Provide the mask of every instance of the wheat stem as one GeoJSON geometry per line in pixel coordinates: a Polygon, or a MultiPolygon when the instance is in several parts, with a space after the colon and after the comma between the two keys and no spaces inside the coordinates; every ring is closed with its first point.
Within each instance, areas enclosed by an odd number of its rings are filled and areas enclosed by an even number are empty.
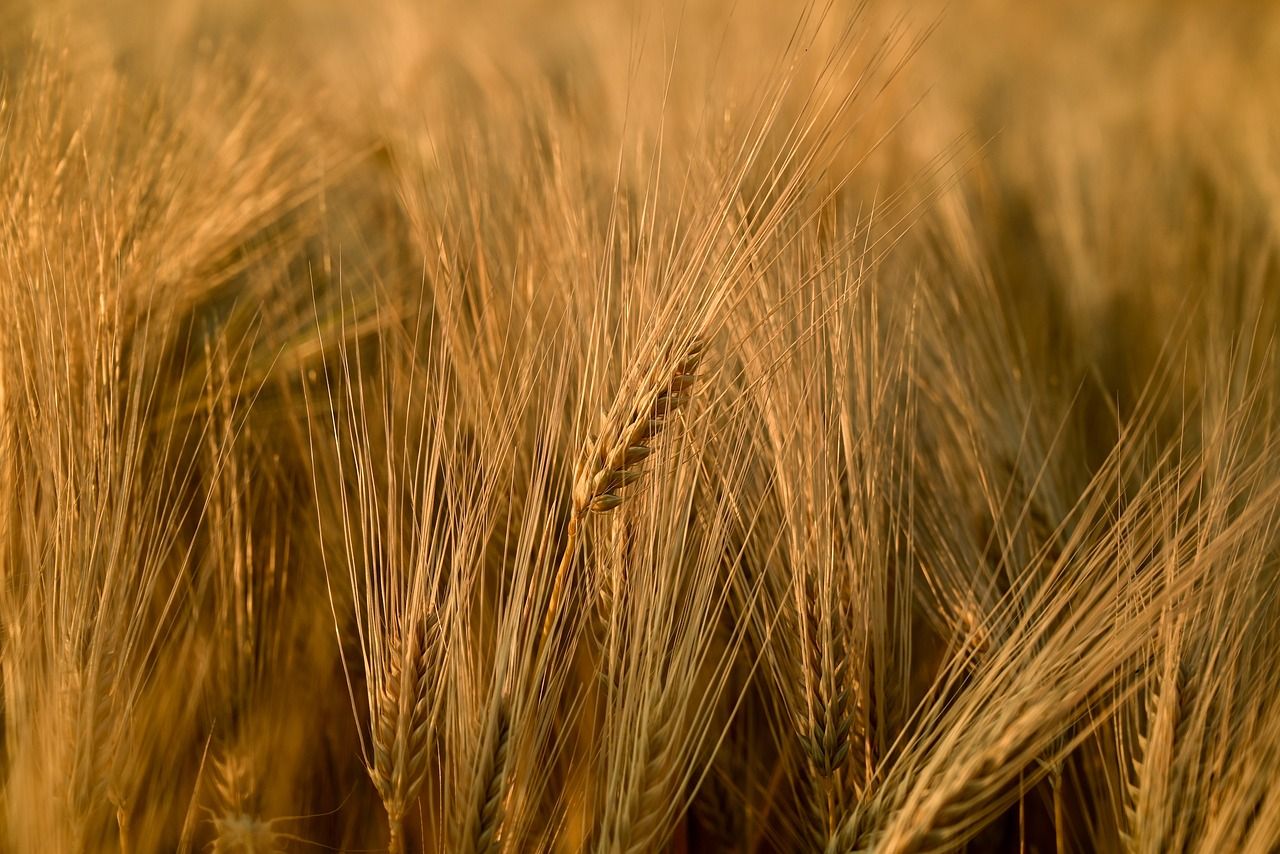
{"type": "Polygon", "coordinates": [[[392,816],[389,812],[388,817],[388,854],[403,854],[404,850],[403,833],[403,819],[397,816],[392,816]]]}

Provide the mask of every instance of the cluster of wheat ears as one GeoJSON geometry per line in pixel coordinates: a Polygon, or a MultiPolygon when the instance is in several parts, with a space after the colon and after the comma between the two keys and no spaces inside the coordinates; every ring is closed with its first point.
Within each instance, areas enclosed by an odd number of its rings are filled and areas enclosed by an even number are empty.
{"type": "Polygon", "coordinates": [[[0,6],[0,844],[4,852],[340,851],[443,852],[1276,852],[1280,847],[1280,15],[1268,3],[1122,2],[728,2],[225,0],[13,0],[0,6]]]}

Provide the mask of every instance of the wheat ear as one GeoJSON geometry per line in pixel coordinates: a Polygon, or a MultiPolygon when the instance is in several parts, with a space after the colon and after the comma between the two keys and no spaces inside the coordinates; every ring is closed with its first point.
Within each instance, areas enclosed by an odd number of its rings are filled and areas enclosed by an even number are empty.
{"type": "Polygon", "coordinates": [[[1165,641],[1158,683],[1151,689],[1147,699],[1147,718],[1145,727],[1138,735],[1138,749],[1126,787],[1125,814],[1127,825],[1122,832],[1122,840],[1128,851],[1138,853],[1177,849],[1170,805],[1180,803],[1175,765],[1178,745],[1185,743],[1185,725],[1190,713],[1188,699],[1180,664],[1180,631],[1176,628],[1165,641]]]}
{"type": "Polygon", "coordinates": [[[676,356],[660,362],[639,385],[640,391],[633,397],[619,396],[605,418],[596,439],[587,445],[575,468],[573,501],[564,551],[553,581],[551,595],[541,632],[541,643],[545,644],[552,622],[560,606],[564,583],[575,557],[582,521],[589,512],[604,514],[616,509],[624,500],[622,490],[638,482],[645,473],[641,465],[650,455],[669,418],[686,405],[699,378],[698,371],[706,346],[706,338],[699,336],[690,340],[676,356]]]}
{"type": "Polygon", "coordinates": [[[212,765],[212,804],[214,837],[212,847],[213,854],[240,854],[244,852],[274,852],[280,850],[280,836],[273,828],[271,822],[258,816],[254,807],[257,797],[256,774],[252,760],[242,752],[224,748],[212,765]]]}
{"type": "Polygon", "coordinates": [[[661,841],[658,837],[668,813],[670,793],[677,780],[679,769],[678,753],[680,749],[676,731],[677,717],[669,703],[659,703],[644,745],[645,756],[640,773],[631,786],[620,815],[605,827],[596,849],[597,854],[638,854],[659,849],[661,841]]]}
{"type": "Polygon", "coordinates": [[[454,850],[476,854],[492,854],[500,850],[503,818],[503,806],[507,790],[508,763],[510,735],[510,713],[507,698],[499,698],[490,718],[488,731],[480,746],[474,762],[475,773],[471,778],[470,807],[466,814],[466,821],[457,831],[454,850]]]}
{"type": "Polygon", "coordinates": [[[377,716],[373,730],[374,762],[370,774],[387,812],[390,854],[400,854],[403,850],[402,825],[404,816],[424,781],[431,733],[439,707],[440,691],[432,690],[440,635],[438,621],[431,615],[392,633],[387,654],[387,668],[376,693],[377,716]]]}
{"type": "Polygon", "coordinates": [[[620,490],[639,480],[644,474],[640,464],[652,454],[652,444],[660,435],[668,418],[686,404],[698,379],[697,371],[705,348],[705,339],[697,338],[690,342],[672,366],[662,372],[657,382],[646,383],[638,396],[627,403],[621,397],[604,421],[605,426],[580,460],[576,469],[573,495],[575,515],[582,516],[587,512],[608,513],[623,502],[620,490]]]}

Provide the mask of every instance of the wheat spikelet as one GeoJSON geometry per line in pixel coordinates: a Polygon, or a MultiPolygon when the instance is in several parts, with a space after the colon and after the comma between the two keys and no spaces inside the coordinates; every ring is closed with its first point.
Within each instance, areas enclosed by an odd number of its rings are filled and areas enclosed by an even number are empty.
{"type": "Polygon", "coordinates": [[[678,748],[674,738],[675,719],[660,706],[653,710],[643,744],[643,756],[635,779],[630,781],[626,800],[605,824],[595,849],[598,854],[636,854],[657,849],[663,843],[658,834],[665,829],[670,807],[670,796],[678,766],[675,754],[678,748]]]}
{"type": "Polygon", "coordinates": [[[494,854],[501,849],[504,812],[504,802],[507,796],[510,742],[510,720],[507,701],[500,699],[495,703],[489,728],[475,758],[466,818],[456,833],[455,850],[477,854],[494,854]]]}
{"type": "Polygon", "coordinates": [[[810,592],[802,606],[808,610],[801,653],[803,662],[805,699],[797,714],[803,714],[798,737],[804,755],[816,773],[825,778],[831,778],[848,760],[857,735],[855,728],[856,697],[852,678],[853,654],[840,643],[835,633],[842,630],[837,618],[841,610],[837,607],[833,619],[823,620],[825,609],[819,609],[819,597],[825,594],[810,584],[810,592]]]}
{"type": "Polygon", "coordinates": [[[623,502],[622,490],[644,477],[642,464],[653,452],[653,444],[663,432],[670,418],[689,402],[706,345],[705,339],[697,337],[665,355],[640,381],[633,397],[619,395],[605,417],[595,439],[586,445],[576,465],[572,493],[572,505],[565,547],[552,583],[549,601],[540,636],[542,646],[546,643],[563,598],[565,581],[575,559],[583,518],[589,513],[608,514],[623,502]]]}
{"type": "Polygon", "coordinates": [[[439,671],[440,634],[438,621],[433,614],[401,625],[389,638],[384,672],[380,673],[374,704],[375,720],[372,727],[373,764],[369,772],[387,812],[392,851],[400,851],[403,818],[423,785],[427,770],[431,738],[441,699],[436,675],[439,671]]]}
{"type": "Polygon", "coordinates": [[[244,754],[223,747],[212,763],[211,782],[214,813],[224,816],[239,816],[252,810],[257,797],[257,782],[252,759],[244,754]]]}
{"type": "Polygon", "coordinates": [[[825,847],[819,846],[827,854],[863,854],[877,849],[875,843],[879,836],[876,830],[877,821],[871,817],[870,809],[860,806],[843,819],[831,835],[825,847]]]}
{"type": "MultiPolygon", "coordinates": [[[[800,750],[810,772],[806,775],[807,790],[800,793],[801,799],[807,799],[811,841],[817,849],[834,832],[845,807],[846,789],[841,771],[848,763],[858,739],[852,687],[848,679],[848,659],[842,656],[836,660],[834,667],[815,668],[823,675],[807,694],[808,708],[807,721],[802,719],[796,735],[800,750]]],[[[815,645],[811,653],[821,657],[824,645],[815,645]]]]}
{"type": "Polygon", "coordinates": [[[271,823],[252,816],[241,814],[234,814],[213,819],[216,834],[211,849],[216,854],[276,854],[283,851],[284,837],[272,827],[271,823]]]}
{"type": "Polygon", "coordinates": [[[660,436],[670,418],[690,401],[692,390],[698,380],[698,370],[706,345],[705,339],[695,338],[679,349],[677,358],[659,360],[659,369],[642,383],[633,400],[619,397],[606,415],[594,441],[587,446],[576,467],[573,494],[575,513],[580,515],[586,512],[607,513],[620,505],[625,497],[621,491],[641,479],[644,473],[642,464],[653,452],[653,444],[660,436]]]}
{"type": "Polygon", "coordinates": [[[1179,731],[1185,724],[1186,700],[1184,687],[1179,685],[1179,646],[1176,629],[1166,640],[1159,678],[1148,699],[1148,725],[1139,735],[1132,777],[1126,784],[1125,817],[1128,821],[1121,836],[1129,851],[1152,853],[1169,850],[1173,828],[1165,826],[1170,804],[1177,802],[1174,760],[1179,731]]]}
{"type": "Polygon", "coordinates": [[[258,776],[253,759],[245,752],[223,747],[212,762],[210,786],[211,790],[210,819],[214,832],[212,850],[218,854],[270,854],[282,850],[282,839],[271,821],[261,818],[258,812],[258,776]]]}
{"type": "Polygon", "coordinates": [[[893,832],[887,832],[871,818],[878,815],[882,820],[892,818],[882,806],[869,804],[856,809],[838,824],[825,847],[828,854],[842,854],[870,850],[900,853],[953,850],[960,842],[960,837],[952,829],[958,822],[971,820],[973,814],[990,798],[990,793],[1003,787],[1009,776],[1008,750],[1012,749],[1013,742],[1005,739],[990,753],[976,758],[972,767],[944,782],[939,790],[930,794],[925,808],[910,821],[895,826],[893,832]]]}

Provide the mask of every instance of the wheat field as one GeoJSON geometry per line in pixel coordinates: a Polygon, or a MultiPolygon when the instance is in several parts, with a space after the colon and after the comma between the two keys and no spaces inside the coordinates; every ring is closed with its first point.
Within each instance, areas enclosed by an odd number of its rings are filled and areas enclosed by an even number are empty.
{"type": "Polygon", "coordinates": [[[1280,852],[1280,5],[1267,2],[936,0],[4,0],[0,14],[0,852],[69,852],[822,852],[1256,852],[1280,852]]]}

